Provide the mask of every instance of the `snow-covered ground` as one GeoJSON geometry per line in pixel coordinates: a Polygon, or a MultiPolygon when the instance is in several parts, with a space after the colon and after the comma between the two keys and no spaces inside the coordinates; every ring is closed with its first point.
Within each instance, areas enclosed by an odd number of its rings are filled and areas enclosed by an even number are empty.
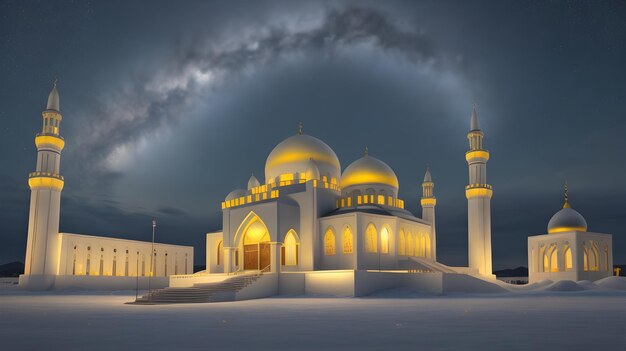
{"type": "Polygon", "coordinates": [[[457,350],[620,350],[626,349],[626,292],[621,291],[623,281],[613,279],[604,287],[581,290],[569,284],[546,284],[512,293],[471,295],[425,296],[402,290],[385,291],[367,298],[320,298],[310,297],[272,298],[246,301],[202,304],[145,306],[123,304],[134,299],[134,292],[101,293],[59,292],[34,293],[10,289],[0,289],[0,350],[7,350],[145,350],[203,349],[210,350],[457,350]]]}

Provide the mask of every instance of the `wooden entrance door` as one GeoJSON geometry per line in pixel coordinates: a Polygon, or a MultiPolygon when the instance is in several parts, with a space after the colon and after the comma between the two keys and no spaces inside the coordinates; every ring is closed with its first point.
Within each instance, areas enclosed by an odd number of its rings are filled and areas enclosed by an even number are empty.
{"type": "Polygon", "coordinates": [[[244,245],[244,270],[253,270],[258,269],[259,261],[259,244],[250,244],[248,245],[244,245]]]}
{"type": "Polygon", "coordinates": [[[268,242],[261,242],[263,243],[259,243],[259,250],[260,254],[259,265],[259,269],[263,269],[271,265],[271,250],[270,243],[268,242]]]}

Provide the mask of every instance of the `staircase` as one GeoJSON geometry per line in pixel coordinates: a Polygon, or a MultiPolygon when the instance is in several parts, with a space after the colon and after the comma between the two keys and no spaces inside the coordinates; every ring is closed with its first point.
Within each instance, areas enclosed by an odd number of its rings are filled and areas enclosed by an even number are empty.
{"type": "Polygon", "coordinates": [[[440,263],[433,260],[420,257],[410,257],[409,259],[414,262],[418,264],[422,269],[427,270],[432,272],[451,273],[457,273],[455,270],[445,265],[440,263]]]}
{"type": "Polygon", "coordinates": [[[236,293],[261,278],[263,271],[256,271],[254,272],[235,275],[220,282],[195,284],[191,287],[168,287],[163,289],[155,290],[139,298],[135,303],[140,304],[144,304],[167,303],[171,304],[178,303],[201,303],[221,301],[233,301],[236,293]]]}

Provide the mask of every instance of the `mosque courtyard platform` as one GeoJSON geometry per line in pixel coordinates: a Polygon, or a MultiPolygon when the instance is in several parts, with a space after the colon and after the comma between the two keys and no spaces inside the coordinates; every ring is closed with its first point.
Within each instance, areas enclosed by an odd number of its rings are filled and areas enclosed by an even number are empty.
{"type": "MultiPolygon", "coordinates": [[[[295,296],[220,303],[142,306],[124,304],[134,299],[134,292],[27,292],[11,288],[0,289],[0,343],[5,350],[59,349],[126,350],[162,350],[185,349],[228,350],[352,350],[378,350],[391,347],[395,350],[458,350],[581,350],[602,345],[602,349],[612,350],[621,349],[626,343],[626,334],[622,331],[626,323],[626,291],[605,289],[577,290],[574,285],[552,284],[552,289],[500,294],[453,294],[445,296],[422,295],[406,290],[387,290],[368,297],[356,298],[331,298],[312,296],[295,296]]],[[[571,282],[582,289],[587,285],[571,282]]]]}

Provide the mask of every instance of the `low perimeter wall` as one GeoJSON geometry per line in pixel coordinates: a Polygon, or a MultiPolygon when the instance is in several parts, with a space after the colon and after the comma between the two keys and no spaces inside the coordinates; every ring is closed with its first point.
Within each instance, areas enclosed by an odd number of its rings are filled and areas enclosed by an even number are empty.
{"type": "MultiPolygon", "coordinates": [[[[54,289],[67,290],[133,290],[137,288],[137,282],[140,290],[144,290],[148,289],[149,281],[149,277],[139,277],[139,281],[136,277],[91,276],[56,276],[54,284],[54,289]]],[[[151,277],[150,282],[151,288],[163,288],[168,286],[168,277],[151,277]]]]}

